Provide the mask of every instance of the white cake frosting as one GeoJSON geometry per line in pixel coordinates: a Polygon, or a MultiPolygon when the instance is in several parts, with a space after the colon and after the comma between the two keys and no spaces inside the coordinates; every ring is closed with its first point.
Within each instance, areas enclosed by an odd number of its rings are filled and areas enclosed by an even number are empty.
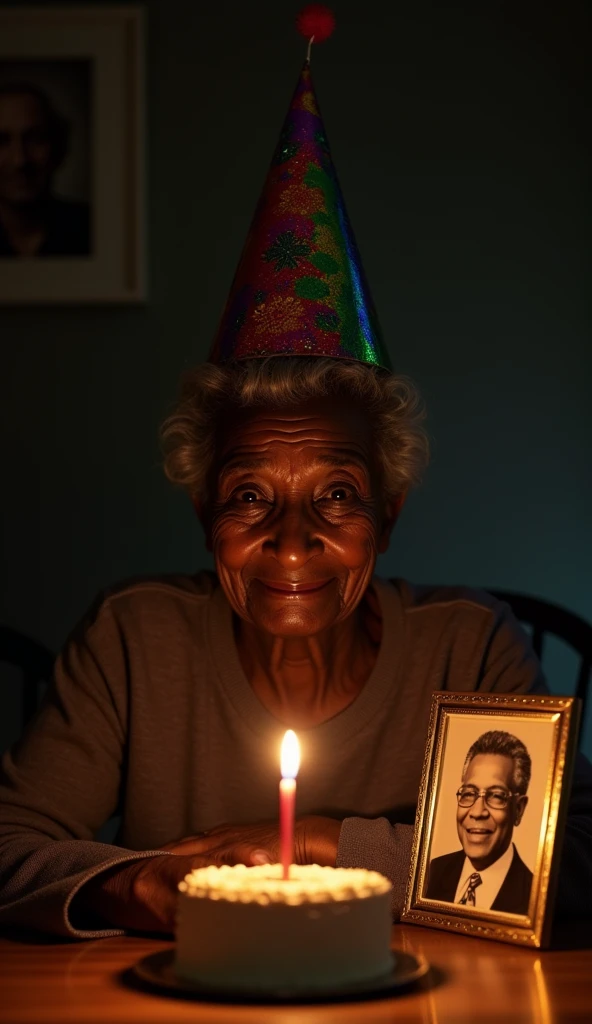
{"type": "Polygon", "coordinates": [[[178,975],[204,985],[231,991],[259,992],[317,990],[380,977],[392,969],[393,959],[390,950],[390,882],[377,872],[310,865],[292,866],[289,880],[283,880],[281,865],[238,866],[196,868],[181,881],[177,920],[175,970],[178,975]]]}

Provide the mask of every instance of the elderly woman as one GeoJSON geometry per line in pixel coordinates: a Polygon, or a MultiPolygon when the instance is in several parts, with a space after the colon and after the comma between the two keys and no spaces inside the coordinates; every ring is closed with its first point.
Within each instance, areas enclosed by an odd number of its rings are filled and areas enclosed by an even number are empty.
{"type": "MultiPolygon", "coordinates": [[[[393,880],[395,914],[401,909],[410,858],[413,814],[421,771],[431,694],[435,689],[528,692],[543,687],[538,663],[507,609],[486,596],[458,588],[415,588],[404,581],[386,582],[373,577],[376,555],[385,550],[404,495],[426,461],[418,398],[408,383],[373,368],[334,359],[272,358],[246,361],[227,368],[204,365],[189,379],[178,410],[165,425],[168,475],[189,489],[215,559],[216,572],[133,582],[108,593],[69,641],[58,663],[55,683],[36,723],[5,762],[2,867],[4,908],[0,920],[79,937],[112,934],[117,928],[171,931],[178,882],[193,866],[277,859],[277,754],[285,726],[297,727],[303,748],[295,853],[298,861],[382,869],[393,880]],[[116,810],[122,815],[116,846],[94,842],[94,832],[116,810]]],[[[579,782],[572,833],[568,833],[564,878],[570,873],[574,899],[566,888],[561,898],[577,904],[577,878],[583,879],[590,862],[590,788],[579,782]]]]}
{"type": "MultiPolygon", "coordinates": [[[[65,646],[39,717],[4,761],[0,792],[0,870],[4,881],[0,921],[74,937],[111,935],[122,929],[172,930],[178,881],[193,867],[278,859],[277,784],[279,743],[286,726],[297,728],[304,753],[298,794],[297,861],[379,869],[393,882],[393,914],[399,914],[404,896],[432,691],[443,689],[524,694],[543,688],[539,665],[508,609],[488,596],[458,588],[428,588],[374,577],[376,556],[386,548],[406,493],[422,473],[427,449],[418,397],[409,383],[390,372],[373,325],[374,317],[305,67],[282,138],[210,361],[189,376],[179,406],[164,426],[167,473],[191,495],[217,570],[125,584],[102,596],[65,646]],[[121,819],[114,846],[95,841],[100,824],[116,813],[121,819]]],[[[582,776],[576,780],[559,897],[564,909],[585,911],[592,851],[592,785],[582,776]]]]}

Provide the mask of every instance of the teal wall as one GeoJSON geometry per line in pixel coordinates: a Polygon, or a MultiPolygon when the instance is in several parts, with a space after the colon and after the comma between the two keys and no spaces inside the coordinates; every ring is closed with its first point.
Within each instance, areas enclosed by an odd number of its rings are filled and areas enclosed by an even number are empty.
{"type": "MultiPolygon", "coordinates": [[[[381,571],[424,581],[462,582],[524,590],[564,604],[592,620],[591,356],[589,330],[590,200],[584,151],[589,116],[584,103],[585,1],[563,3],[551,17],[539,4],[446,3],[424,0],[405,5],[337,0],[338,31],[314,56],[315,81],[341,182],[395,364],[418,381],[428,401],[434,456],[425,484],[409,501],[381,571]]],[[[159,468],[156,431],[174,396],[179,372],[206,355],[304,51],[291,23],[299,2],[203,5],[192,0],[148,2],[147,122],[149,301],[138,308],[0,309],[3,554],[1,619],[57,647],[99,587],[129,574],[198,567],[207,560],[188,501],[168,488],[159,468]]],[[[555,650],[553,689],[567,685],[561,652],[555,650]]]]}

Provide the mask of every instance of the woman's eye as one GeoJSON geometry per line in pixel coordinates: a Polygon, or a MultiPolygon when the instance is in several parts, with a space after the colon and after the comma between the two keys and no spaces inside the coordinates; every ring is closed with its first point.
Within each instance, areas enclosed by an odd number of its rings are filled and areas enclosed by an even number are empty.
{"type": "Polygon", "coordinates": [[[254,504],[259,500],[259,495],[255,491],[251,490],[245,490],[238,493],[237,496],[239,500],[243,503],[254,504]]]}
{"type": "Polygon", "coordinates": [[[333,504],[345,504],[351,502],[351,501],[355,494],[354,488],[346,485],[337,485],[326,490],[321,500],[333,504]]]}

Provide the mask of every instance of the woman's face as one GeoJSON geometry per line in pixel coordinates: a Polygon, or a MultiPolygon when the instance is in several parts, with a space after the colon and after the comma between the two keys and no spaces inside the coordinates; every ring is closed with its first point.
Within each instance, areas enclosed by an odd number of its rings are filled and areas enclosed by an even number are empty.
{"type": "Polygon", "coordinates": [[[318,634],[351,615],[371,580],[377,553],[386,548],[393,519],[380,497],[380,481],[374,457],[371,426],[363,412],[342,400],[317,400],[288,411],[274,408],[239,411],[225,424],[218,441],[211,502],[207,511],[208,531],[220,581],[235,613],[255,626],[275,636],[292,637],[318,634]]]}

